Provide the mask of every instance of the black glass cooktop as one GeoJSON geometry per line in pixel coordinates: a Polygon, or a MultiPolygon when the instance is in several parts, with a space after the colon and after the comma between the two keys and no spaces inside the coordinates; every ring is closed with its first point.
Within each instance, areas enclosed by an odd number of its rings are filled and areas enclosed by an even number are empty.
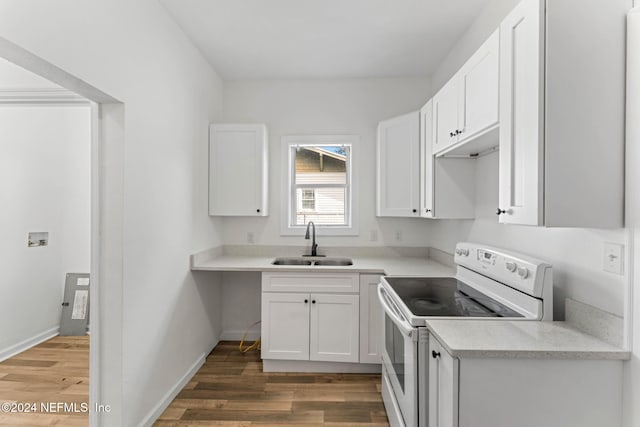
{"type": "Polygon", "coordinates": [[[460,281],[451,277],[433,277],[429,278],[415,277],[385,277],[385,279],[414,315],[419,316],[466,317],[525,317],[460,281]]]}

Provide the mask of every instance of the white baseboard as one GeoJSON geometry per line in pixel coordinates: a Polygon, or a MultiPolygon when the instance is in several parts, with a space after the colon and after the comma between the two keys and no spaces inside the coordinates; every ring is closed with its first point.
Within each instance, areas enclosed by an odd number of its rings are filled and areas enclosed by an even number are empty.
{"type": "Polygon", "coordinates": [[[22,352],[32,347],[56,336],[59,334],[59,327],[52,328],[20,342],[0,351],[0,362],[1,362],[22,352]]]}
{"type": "Polygon", "coordinates": [[[202,353],[197,359],[179,380],[169,390],[147,415],[143,419],[139,424],[139,426],[152,426],[153,424],[172,402],[182,389],[186,385],[202,366],[205,362],[207,353],[202,353]]]}
{"type": "MultiPolygon", "coordinates": [[[[229,330],[227,331],[223,331],[220,336],[220,340],[228,340],[237,341],[241,340],[245,332],[244,330],[229,330]]],[[[256,331],[249,331],[245,340],[250,341],[254,341],[260,338],[260,330],[256,331]]]]}
{"type": "Polygon", "coordinates": [[[366,364],[356,363],[334,362],[309,361],[295,360],[277,360],[263,359],[263,372],[294,372],[317,373],[381,373],[381,364],[366,364]]]}

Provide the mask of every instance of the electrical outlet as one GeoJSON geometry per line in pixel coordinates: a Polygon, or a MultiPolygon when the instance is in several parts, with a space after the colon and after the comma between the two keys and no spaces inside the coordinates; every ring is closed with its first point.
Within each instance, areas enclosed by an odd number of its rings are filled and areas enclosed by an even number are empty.
{"type": "Polygon", "coordinates": [[[399,242],[402,241],[402,231],[400,230],[396,230],[395,233],[395,240],[399,242]]]}
{"type": "Polygon", "coordinates": [[[623,275],[623,265],[624,245],[620,244],[605,242],[604,247],[604,271],[616,274],[623,275]]]}
{"type": "Polygon", "coordinates": [[[254,232],[247,232],[247,243],[251,244],[255,243],[255,239],[254,232]]]}
{"type": "Polygon", "coordinates": [[[377,230],[371,230],[370,233],[370,241],[373,242],[377,242],[378,240],[378,234],[377,230]]]}

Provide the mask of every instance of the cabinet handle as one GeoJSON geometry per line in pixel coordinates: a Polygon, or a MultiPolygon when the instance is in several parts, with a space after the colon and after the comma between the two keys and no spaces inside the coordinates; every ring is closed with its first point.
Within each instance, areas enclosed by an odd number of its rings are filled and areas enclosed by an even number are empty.
{"type": "Polygon", "coordinates": [[[506,210],[498,208],[496,210],[496,215],[506,214],[506,210]]]}
{"type": "Polygon", "coordinates": [[[452,137],[456,136],[456,133],[454,132],[450,132],[450,137],[452,137]]]}
{"type": "Polygon", "coordinates": [[[312,300],[312,304],[315,304],[316,302],[316,300],[312,300]]]}
{"type": "Polygon", "coordinates": [[[262,211],[259,209],[257,209],[256,212],[259,213],[262,211]]]}
{"type": "Polygon", "coordinates": [[[436,350],[432,350],[432,357],[435,359],[439,358],[441,355],[441,353],[439,352],[434,351],[436,350]]]}
{"type": "Polygon", "coordinates": [[[305,299],[304,302],[305,304],[308,303],[308,299],[305,299]]]}
{"type": "Polygon", "coordinates": [[[425,209],[425,212],[428,213],[432,211],[431,209],[425,209]]]}
{"type": "Polygon", "coordinates": [[[455,134],[458,135],[463,133],[463,130],[456,130],[455,134]]]}
{"type": "Polygon", "coordinates": [[[417,209],[412,209],[412,212],[415,213],[417,212],[417,209]]]}

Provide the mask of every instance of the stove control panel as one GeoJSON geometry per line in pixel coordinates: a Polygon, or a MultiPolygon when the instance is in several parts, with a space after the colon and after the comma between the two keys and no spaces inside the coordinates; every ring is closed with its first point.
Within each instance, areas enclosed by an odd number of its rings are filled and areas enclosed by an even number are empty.
{"type": "Polygon", "coordinates": [[[543,298],[543,292],[552,292],[551,271],[551,265],[535,258],[501,249],[473,243],[461,242],[456,245],[455,255],[454,259],[456,264],[500,282],[515,289],[519,290],[537,298],[543,298]]]}

